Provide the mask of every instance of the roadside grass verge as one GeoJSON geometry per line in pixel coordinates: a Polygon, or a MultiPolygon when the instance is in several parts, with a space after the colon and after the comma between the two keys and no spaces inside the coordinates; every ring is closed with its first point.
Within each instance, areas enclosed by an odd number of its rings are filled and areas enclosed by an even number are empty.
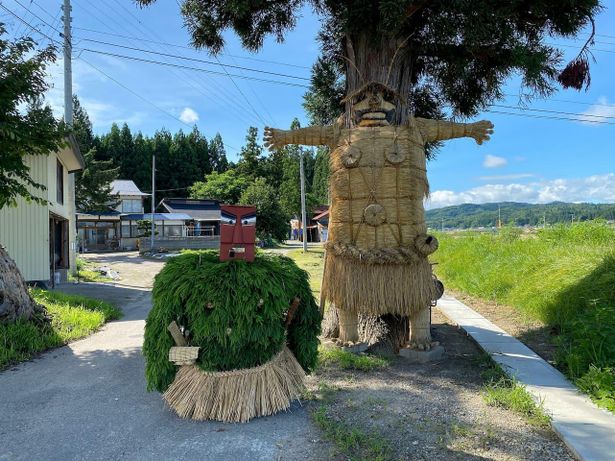
{"type": "Polygon", "coordinates": [[[301,268],[309,273],[310,279],[310,285],[313,293],[318,303],[320,295],[321,284],[324,262],[324,248],[318,247],[310,247],[308,252],[304,254],[301,249],[290,251],[287,255],[301,268]]]}
{"type": "Polygon", "coordinates": [[[335,445],[337,451],[346,459],[353,461],[382,461],[390,459],[391,453],[391,448],[388,441],[379,434],[368,433],[358,428],[336,419],[327,413],[327,408],[323,405],[312,413],[312,419],[322,431],[325,437],[335,445]]]}
{"type": "Polygon", "coordinates": [[[58,347],[91,334],[108,321],[120,318],[122,314],[120,310],[106,302],[81,296],[66,294],[54,291],[32,290],[32,294],[35,300],[44,306],[51,318],[50,322],[25,321],[20,320],[13,324],[5,325],[0,325],[0,369],[16,363],[30,359],[36,354],[52,348],[58,347]]]}
{"type": "Polygon", "coordinates": [[[342,350],[338,348],[330,348],[320,345],[319,352],[318,367],[325,367],[334,365],[343,370],[357,370],[367,372],[385,368],[389,365],[389,361],[384,358],[367,354],[356,354],[342,350]]]}
{"type": "Polygon", "coordinates": [[[615,285],[615,228],[602,220],[568,225],[560,225],[538,230],[535,234],[525,235],[518,229],[506,228],[495,234],[488,233],[438,234],[441,245],[434,258],[439,264],[436,268],[438,275],[447,286],[480,298],[513,307],[529,318],[537,320],[552,329],[557,348],[556,365],[601,406],[615,410],[615,285]]]}
{"type": "Polygon", "coordinates": [[[76,276],[70,275],[71,279],[77,279],[84,282],[107,282],[110,280],[103,276],[98,272],[94,270],[94,265],[90,262],[82,258],[77,257],[76,262],[76,276]]]}
{"type": "Polygon", "coordinates": [[[493,361],[487,354],[483,354],[479,359],[479,365],[486,368],[480,375],[485,381],[483,388],[483,397],[487,404],[492,406],[496,406],[510,410],[520,415],[531,425],[543,428],[549,427],[550,423],[550,418],[545,412],[541,403],[537,404],[523,385],[507,376],[498,364],[493,361]]]}

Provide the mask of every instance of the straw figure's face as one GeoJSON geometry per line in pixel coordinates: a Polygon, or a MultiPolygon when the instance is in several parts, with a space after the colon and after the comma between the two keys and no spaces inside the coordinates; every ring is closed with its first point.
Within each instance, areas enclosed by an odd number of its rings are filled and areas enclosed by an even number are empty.
{"type": "Polygon", "coordinates": [[[386,100],[383,92],[373,89],[365,92],[361,100],[353,106],[356,124],[363,127],[386,126],[390,125],[390,121],[396,106],[392,103],[386,100]]]}
{"type": "Polygon", "coordinates": [[[220,258],[221,261],[226,261],[234,259],[240,259],[248,261],[253,261],[255,252],[255,238],[256,208],[252,206],[233,206],[225,205],[221,207],[221,233],[220,258]]]}

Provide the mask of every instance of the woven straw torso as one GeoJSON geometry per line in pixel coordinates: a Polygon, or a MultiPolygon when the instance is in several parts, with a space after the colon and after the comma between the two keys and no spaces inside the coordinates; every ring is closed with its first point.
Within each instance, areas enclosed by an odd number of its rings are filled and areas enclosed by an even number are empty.
{"type": "Polygon", "coordinates": [[[341,130],[332,148],[330,189],[332,202],[330,211],[329,234],[329,244],[339,243],[364,250],[411,247],[417,235],[425,233],[423,200],[428,193],[428,187],[423,139],[419,131],[413,126],[389,126],[385,127],[360,127],[341,130]]]}

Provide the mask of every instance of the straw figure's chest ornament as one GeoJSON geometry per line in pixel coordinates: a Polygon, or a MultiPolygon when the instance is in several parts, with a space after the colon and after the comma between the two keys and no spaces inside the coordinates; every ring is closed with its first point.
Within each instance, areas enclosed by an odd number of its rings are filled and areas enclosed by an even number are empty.
{"type": "Polygon", "coordinates": [[[425,313],[437,295],[430,263],[426,257],[438,248],[436,237],[426,235],[423,202],[430,192],[426,172],[425,143],[463,137],[473,138],[479,144],[489,139],[494,127],[489,121],[465,124],[410,116],[406,125],[394,125],[392,121],[400,99],[395,91],[380,83],[371,82],[346,98],[351,104],[349,120],[343,116],[332,126],[314,126],[290,131],[265,128],[265,145],[274,149],[288,144],[325,145],[331,150],[329,190],[331,199],[328,240],[322,291],[323,300],[334,302],[340,321],[340,337],[345,343],[358,341],[357,313],[409,315],[412,324],[411,341],[418,349],[431,348],[431,338],[428,332],[419,332],[425,313]]]}
{"type": "Polygon", "coordinates": [[[220,239],[220,261],[226,261],[239,259],[251,262],[254,261],[255,253],[255,242],[256,208],[252,206],[224,205],[221,208],[220,239]]]}

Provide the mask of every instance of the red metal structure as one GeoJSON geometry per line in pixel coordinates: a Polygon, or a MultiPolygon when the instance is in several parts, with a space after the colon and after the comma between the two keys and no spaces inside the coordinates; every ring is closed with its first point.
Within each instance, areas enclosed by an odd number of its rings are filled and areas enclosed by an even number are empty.
{"type": "Polygon", "coordinates": [[[221,212],[220,239],[220,261],[239,260],[254,261],[255,251],[255,238],[256,208],[252,206],[221,205],[221,212]]]}

